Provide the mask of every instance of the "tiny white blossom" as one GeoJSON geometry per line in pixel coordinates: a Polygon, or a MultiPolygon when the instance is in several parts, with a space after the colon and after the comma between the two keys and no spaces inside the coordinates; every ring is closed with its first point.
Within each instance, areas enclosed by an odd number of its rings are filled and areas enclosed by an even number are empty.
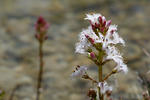
{"type": "Polygon", "coordinates": [[[76,70],[70,75],[73,77],[82,77],[85,73],[86,75],[87,67],[83,66],[78,66],[80,67],[76,67],[76,70]]]}
{"type": "Polygon", "coordinates": [[[103,23],[105,23],[103,22],[107,20],[106,19],[103,15],[102,18],[103,23]]]}
{"type": "Polygon", "coordinates": [[[85,36],[84,32],[87,32],[89,30],[83,30],[79,35],[79,41],[76,45],[75,51],[76,49],[75,53],[76,51],[76,53],[85,54],[88,48],[92,46],[91,45],[85,36]]]}
{"type": "MultiPolygon", "coordinates": [[[[87,35],[95,41],[99,39],[99,37],[93,32],[95,31],[93,31],[91,26],[90,25],[87,29],[82,31],[81,34],[85,36],[86,35],[87,35]]],[[[83,36],[79,35],[82,36],[80,38],[83,36]]]]}
{"type": "Polygon", "coordinates": [[[121,60],[123,59],[121,54],[120,53],[115,47],[116,46],[108,46],[106,49],[106,55],[107,53],[106,59],[111,59],[115,61],[116,63],[118,59],[122,59],[121,60]]]}
{"type": "Polygon", "coordinates": [[[100,14],[86,14],[86,18],[84,19],[91,21],[91,22],[93,25],[98,24],[99,24],[98,18],[102,15],[100,14]]]}
{"type": "Polygon", "coordinates": [[[101,94],[105,94],[107,90],[108,91],[112,91],[113,88],[110,86],[108,86],[107,82],[99,82],[98,85],[99,88],[100,86],[100,90],[101,94]]]}
{"type": "Polygon", "coordinates": [[[110,25],[108,30],[106,34],[106,37],[108,44],[118,44],[119,43],[125,45],[125,44],[124,40],[120,37],[119,36],[117,32],[116,33],[117,29],[117,25],[110,25]]]}
{"type": "Polygon", "coordinates": [[[115,25],[110,25],[110,26],[106,34],[106,36],[103,36],[100,32],[99,35],[100,33],[100,38],[104,39],[102,40],[104,41],[95,41],[98,43],[102,43],[103,44],[103,48],[105,51],[106,47],[107,47],[112,44],[115,44],[113,45],[118,44],[120,44],[118,43],[125,45],[125,44],[124,40],[120,37],[119,36],[117,32],[116,33],[117,29],[117,26],[115,25]]]}
{"type": "Polygon", "coordinates": [[[117,49],[113,46],[108,46],[106,50],[106,55],[107,53],[106,59],[111,59],[115,61],[117,65],[115,68],[117,71],[118,72],[122,72],[127,73],[128,71],[127,65],[125,63],[124,65],[123,59],[121,55],[117,49]]]}
{"type": "Polygon", "coordinates": [[[94,42],[98,43],[102,43],[103,45],[103,49],[105,50],[109,45],[114,44],[115,45],[116,44],[120,44],[118,43],[123,44],[124,47],[125,45],[125,44],[124,40],[120,37],[119,36],[117,32],[116,33],[117,29],[117,25],[110,25],[106,34],[106,36],[103,36],[102,33],[99,32],[99,39],[94,42]]]}
{"type": "Polygon", "coordinates": [[[87,46],[84,46],[84,45],[80,43],[76,43],[75,53],[76,51],[76,53],[85,54],[86,52],[87,46]]]}
{"type": "Polygon", "coordinates": [[[116,72],[124,72],[126,74],[128,71],[127,65],[122,62],[124,61],[120,60],[120,62],[118,59],[117,65],[114,69],[118,71],[116,72]]]}
{"type": "Polygon", "coordinates": [[[87,27],[89,28],[83,30],[79,35],[79,41],[76,45],[76,51],[74,52],[82,54],[86,54],[88,49],[93,47],[92,46],[92,45],[86,37],[86,35],[87,35],[95,41],[98,41],[99,39],[99,38],[93,31],[91,26],[87,27]]]}

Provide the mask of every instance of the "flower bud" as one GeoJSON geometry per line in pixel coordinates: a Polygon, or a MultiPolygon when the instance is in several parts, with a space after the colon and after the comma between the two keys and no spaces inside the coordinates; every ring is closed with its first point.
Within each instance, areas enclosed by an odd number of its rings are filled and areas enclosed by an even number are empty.
{"type": "Polygon", "coordinates": [[[96,100],[95,99],[97,95],[96,91],[93,89],[89,89],[89,92],[88,90],[87,96],[91,98],[92,100],[96,100]]]}
{"type": "Polygon", "coordinates": [[[110,20],[109,19],[106,23],[106,26],[107,28],[111,25],[112,21],[110,20]]]}
{"type": "Polygon", "coordinates": [[[38,21],[37,19],[37,24],[46,24],[46,22],[42,16],[39,16],[38,21]]]}
{"type": "Polygon", "coordinates": [[[98,28],[100,27],[100,24],[95,23],[95,27],[98,28]]]}
{"type": "Polygon", "coordinates": [[[46,36],[45,34],[44,40],[47,40],[48,38],[47,34],[46,36]]]}
{"type": "Polygon", "coordinates": [[[96,58],[95,54],[96,53],[92,52],[91,51],[90,56],[93,60],[94,59],[96,58]]]}
{"type": "Polygon", "coordinates": [[[92,44],[96,43],[95,42],[93,38],[89,38],[89,39],[91,43],[92,44]]]}
{"type": "Polygon", "coordinates": [[[96,28],[95,25],[94,26],[90,20],[90,24],[93,30],[97,29],[96,28]]]}
{"type": "Polygon", "coordinates": [[[45,26],[40,27],[40,32],[42,32],[42,33],[47,31],[49,27],[49,24],[48,23],[44,25],[45,26]]]}
{"type": "Polygon", "coordinates": [[[103,34],[105,27],[101,27],[100,30],[103,34]]]}
{"type": "Polygon", "coordinates": [[[102,22],[102,17],[101,15],[98,19],[99,22],[102,26],[103,20],[102,22]]]}
{"type": "Polygon", "coordinates": [[[37,20],[35,24],[35,27],[36,31],[41,32],[42,33],[47,31],[49,27],[48,21],[47,23],[46,21],[41,15],[37,20]]]}
{"type": "Polygon", "coordinates": [[[85,34],[85,36],[91,43],[92,44],[96,43],[95,42],[93,38],[89,37],[89,35],[85,34]]]}
{"type": "Polygon", "coordinates": [[[115,30],[111,30],[110,33],[113,34],[115,30]]]}
{"type": "Polygon", "coordinates": [[[102,19],[102,23],[103,23],[107,20],[106,19],[103,15],[102,19]]]}
{"type": "Polygon", "coordinates": [[[105,19],[102,26],[105,27],[106,23],[106,21],[105,19]]]}
{"type": "Polygon", "coordinates": [[[38,41],[40,39],[40,35],[37,33],[36,32],[35,37],[38,41]]]}
{"type": "Polygon", "coordinates": [[[106,92],[106,96],[109,97],[111,96],[112,92],[111,90],[107,90],[106,92]]]}

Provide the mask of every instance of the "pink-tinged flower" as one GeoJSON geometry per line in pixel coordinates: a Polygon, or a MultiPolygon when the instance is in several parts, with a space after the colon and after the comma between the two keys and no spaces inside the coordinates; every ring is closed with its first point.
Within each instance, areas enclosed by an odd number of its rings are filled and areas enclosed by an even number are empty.
{"type": "MultiPolygon", "coordinates": [[[[106,28],[106,24],[108,27],[110,23],[111,25],[110,21],[107,22],[105,17],[100,14],[87,14],[85,19],[88,20],[89,20],[93,30],[95,30],[97,28],[103,27],[103,30],[106,28]]],[[[102,32],[103,32],[104,31],[102,31],[102,32]]]]}
{"type": "Polygon", "coordinates": [[[108,29],[111,24],[113,22],[110,20],[109,19],[106,23],[106,26],[108,29]]]}
{"type": "Polygon", "coordinates": [[[111,20],[109,20],[107,21],[105,17],[100,14],[87,14],[85,19],[88,20],[89,20],[93,30],[97,29],[96,28],[100,29],[100,30],[102,33],[104,29],[108,29],[111,24],[111,20]]]}
{"type": "Polygon", "coordinates": [[[88,29],[83,30],[79,35],[79,41],[76,45],[76,51],[74,52],[82,54],[87,54],[88,52],[86,51],[90,48],[93,48],[93,45],[95,42],[96,41],[100,38],[93,32],[91,25],[90,27],[89,25],[88,29]]]}
{"type": "Polygon", "coordinates": [[[102,24],[106,24],[106,19],[103,15],[102,18],[102,24]]]}
{"type": "Polygon", "coordinates": [[[86,18],[85,19],[90,21],[92,25],[99,24],[98,18],[102,15],[100,14],[86,14],[86,18]]]}
{"type": "Polygon", "coordinates": [[[81,77],[86,74],[87,68],[88,67],[82,66],[77,66],[76,68],[71,75],[73,77],[81,77]]]}
{"type": "Polygon", "coordinates": [[[100,87],[100,90],[101,94],[104,94],[108,91],[112,91],[113,88],[110,86],[108,86],[107,82],[103,81],[105,82],[100,82],[98,83],[98,87],[100,87]]]}
{"type": "Polygon", "coordinates": [[[109,41],[106,41],[108,45],[111,44],[123,44],[125,47],[125,43],[124,40],[120,37],[116,31],[117,31],[117,25],[110,25],[108,30],[106,34],[106,37],[105,38],[109,41]],[[112,32],[113,30],[113,34],[112,32]]]}
{"type": "MultiPolygon", "coordinates": [[[[121,44],[124,46],[125,46],[125,44],[124,40],[120,37],[116,31],[117,31],[117,26],[115,25],[110,25],[108,29],[108,31],[107,31],[105,36],[101,35],[99,35],[99,39],[100,38],[104,39],[101,41],[95,41],[98,43],[102,43],[103,45],[103,49],[105,50],[108,46],[112,45],[121,44]],[[112,32],[113,30],[113,34],[112,32]]],[[[100,32],[99,34],[101,34],[100,32]]]]}

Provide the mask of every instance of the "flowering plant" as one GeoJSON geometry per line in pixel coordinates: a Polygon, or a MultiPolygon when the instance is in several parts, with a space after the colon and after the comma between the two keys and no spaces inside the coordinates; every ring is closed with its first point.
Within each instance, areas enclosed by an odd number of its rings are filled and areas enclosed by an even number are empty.
{"type": "Polygon", "coordinates": [[[40,96],[42,88],[43,73],[43,70],[44,65],[43,56],[44,56],[43,53],[44,53],[43,50],[43,45],[44,43],[48,38],[47,32],[49,27],[49,24],[41,15],[37,20],[35,24],[35,28],[36,32],[35,37],[37,40],[39,44],[39,70],[38,74],[37,87],[36,100],[39,100],[40,98],[40,96]]]}
{"type": "Polygon", "coordinates": [[[111,94],[112,90],[112,87],[107,84],[107,79],[112,75],[121,72],[127,73],[128,72],[127,65],[123,62],[123,58],[116,46],[118,44],[125,46],[125,42],[124,41],[118,34],[117,29],[117,25],[111,25],[111,20],[109,20],[107,21],[105,17],[100,14],[87,14],[85,20],[87,20],[90,22],[90,26],[86,29],[83,30],[79,35],[79,41],[76,45],[76,51],[74,52],[85,55],[90,59],[97,65],[98,69],[98,80],[96,80],[90,77],[87,72],[87,67],[78,65],[72,74],[72,77],[82,77],[83,79],[87,79],[96,84],[97,90],[91,89],[88,92],[88,96],[89,96],[91,100],[104,100],[104,98],[105,96],[109,98],[111,94]],[[113,60],[116,64],[116,65],[109,74],[104,77],[103,76],[103,65],[109,61],[110,61],[113,60]]]}

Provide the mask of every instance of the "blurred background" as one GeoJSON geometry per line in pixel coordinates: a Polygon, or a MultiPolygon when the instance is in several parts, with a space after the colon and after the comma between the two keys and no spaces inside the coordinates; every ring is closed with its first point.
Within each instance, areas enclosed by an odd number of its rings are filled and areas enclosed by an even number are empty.
{"type": "MultiPolygon", "coordinates": [[[[34,29],[34,24],[36,21],[37,17],[41,15],[50,23],[50,27],[48,33],[49,38],[44,45],[45,64],[44,68],[43,91],[41,96],[41,100],[88,100],[88,97],[86,95],[87,90],[92,86],[90,82],[85,80],[75,79],[75,80],[70,78],[72,71],[76,65],[87,65],[89,68],[89,72],[96,80],[97,76],[97,67],[89,60],[85,57],[74,53],[75,49],[75,44],[78,40],[78,35],[81,30],[88,27],[89,23],[84,20],[85,14],[93,12],[100,13],[106,17],[106,19],[111,19],[113,24],[117,24],[119,34],[123,37],[126,42],[126,47],[121,48],[124,53],[125,61],[127,62],[129,70],[129,74],[125,75],[120,74],[116,76],[113,76],[109,83],[113,85],[114,89],[113,94],[114,100],[121,100],[118,98],[122,98],[122,100],[141,100],[143,92],[147,86],[147,83],[143,84],[143,80],[149,83],[150,77],[150,57],[148,52],[150,52],[150,0],[0,0],[0,92],[1,94],[5,93],[2,100],[8,100],[13,92],[13,100],[35,100],[37,79],[38,65],[38,43],[34,37],[35,32],[34,29]]],[[[111,64],[107,64],[104,68],[105,72],[109,72],[112,67],[111,64]]]]}

